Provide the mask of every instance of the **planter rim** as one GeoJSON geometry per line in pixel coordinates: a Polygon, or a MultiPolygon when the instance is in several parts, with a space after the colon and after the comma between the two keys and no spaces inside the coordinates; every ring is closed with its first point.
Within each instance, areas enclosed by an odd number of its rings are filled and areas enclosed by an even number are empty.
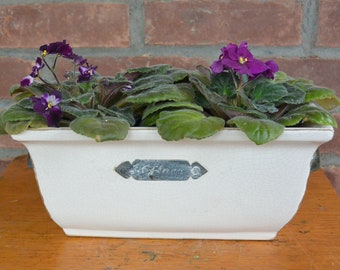
{"type": "MultiPolygon", "coordinates": [[[[41,128],[37,129],[30,129],[15,135],[11,135],[14,140],[21,141],[93,141],[94,143],[98,143],[93,139],[76,133],[69,128],[41,128]]],[[[300,127],[286,128],[283,134],[274,141],[327,141],[332,139],[334,132],[333,127],[329,126],[323,127],[300,127]]],[[[122,141],[151,141],[158,140],[167,141],[162,140],[155,127],[131,127],[126,138],[122,141]]],[[[199,141],[249,141],[250,141],[244,133],[239,128],[225,128],[212,136],[199,141]]],[[[185,139],[178,141],[198,141],[194,139],[185,139]]],[[[121,141],[108,141],[101,143],[123,142],[121,141]]]]}

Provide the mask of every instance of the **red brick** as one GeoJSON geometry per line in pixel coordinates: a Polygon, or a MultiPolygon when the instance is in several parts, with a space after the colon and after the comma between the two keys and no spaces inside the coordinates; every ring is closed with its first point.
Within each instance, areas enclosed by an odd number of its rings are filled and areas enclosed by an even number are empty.
{"type": "Polygon", "coordinates": [[[316,84],[322,86],[328,87],[335,90],[338,96],[340,97],[340,78],[339,74],[340,66],[340,61],[335,59],[320,59],[316,58],[300,59],[283,59],[281,58],[276,60],[281,70],[294,77],[303,77],[312,80],[316,84]]]}
{"type": "Polygon", "coordinates": [[[332,140],[331,141],[324,144],[319,148],[320,154],[324,154],[322,155],[328,154],[340,157],[340,114],[336,114],[335,117],[337,120],[338,126],[339,128],[338,128],[334,130],[334,136],[332,140]]]}
{"type": "Polygon", "coordinates": [[[14,140],[9,136],[11,135],[0,135],[0,148],[12,148],[21,149],[25,149],[25,147],[20,143],[14,140]]]}
{"type": "Polygon", "coordinates": [[[145,3],[146,31],[145,43],[152,45],[195,45],[216,44],[230,42],[234,42],[239,43],[244,40],[248,41],[253,45],[283,46],[297,45],[301,44],[301,33],[302,11],[301,3],[295,0],[279,1],[249,1],[245,0],[233,1],[213,1],[209,0],[193,1],[179,0],[166,2],[158,1],[149,1],[145,3]]]}
{"type": "Polygon", "coordinates": [[[3,150],[9,151],[13,150],[12,154],[12,156],[10,152],[8,153],[8,157],[3,157],[5,156],[1,155],[0,156],[0,177],[2,172],[16,155],[22,154],[26,153],[24,151],[25,147],[20,143],[15,141],[8,135],[0,135],[0,155],[3,150]]]}
{"type": "Polygon", "coordinates": [[[336,0],[324,0],[320,2],[319,13],[319,26],[316,45],[324,47],[340,47],[340,1],[336,0]]]}
{"type": "Polygon", "coordinates": [[[38,4],[16,5],[0,6],[0,48],[34,48],[38,47],[42,44],[65,39],[76,47],[129,47],[129,10],[128,5],[124,4],[110,3],[62,3],[58,4],[53,3],[49,4],[38,4]]]}
{"type": "Polygon", "coordinates": [[[8,98],[10,97],[9,92],[10,87],[15,84],[19,84],[21,79],[25,76],[29,74],[31,71],[33,63],[34,65],[34,60],[32,61],[26,61],[18,58],[0,57],[0,66],[2,67],[0,70],[0,80],[1,84],[0,93],[0,98],[8,98]]]}

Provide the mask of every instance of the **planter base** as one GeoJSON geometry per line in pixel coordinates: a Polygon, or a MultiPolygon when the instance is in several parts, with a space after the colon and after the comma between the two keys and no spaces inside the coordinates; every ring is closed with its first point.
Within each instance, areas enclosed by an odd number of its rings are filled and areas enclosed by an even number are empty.
{"type": "Polygon", "coordinates": [[[275,232],[246,232],[224,233],[214,232],[204,233],[182,232],[146,232],[138,231],[140,232],[132,231],[114,231],[94,230],[72,229],[63,229],[66,235],[71,236],[99,237],[129,238],[144,238],[167,239],[204,239],[227,240],[272,240],[276,237],[277,233],[275,232]]]}

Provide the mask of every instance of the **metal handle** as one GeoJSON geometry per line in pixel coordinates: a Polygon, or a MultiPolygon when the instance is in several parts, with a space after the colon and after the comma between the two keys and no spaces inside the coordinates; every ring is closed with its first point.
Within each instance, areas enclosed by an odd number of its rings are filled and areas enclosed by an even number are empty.
{"type": "Polygon", "coordinates": [[[183,160],[143,160],[137,159],[132,162],[132,164],[128,161],[123,162],[119,166],[114,169],[120,175],[127,179],[131,176],[136,180],[157,181],[184,181],[190,178],[196,179],[207,173],[207,170],[201,165],[197,162],[191,164],[187,161],[183,160]]]}

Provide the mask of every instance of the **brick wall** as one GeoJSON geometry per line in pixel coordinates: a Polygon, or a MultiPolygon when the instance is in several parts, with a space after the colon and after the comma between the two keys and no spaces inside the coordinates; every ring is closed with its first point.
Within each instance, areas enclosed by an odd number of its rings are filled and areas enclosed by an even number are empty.
{"type": "MultiPolygon", "coordinates": [[[[39,45],[59,40],[66,39],[78,53],[88,58],[91,63],[99,66],[98,70],[102,75],[112,74],[125,68],[160,63],[169,63],[178,67],[193,68],[198,64],[209,64],[218,56],[220,47],[230,42],[239,43],[244,40],[248,41],[253,53],[258,57],[264,59],[275,59],[282,70],[293,76],[302,76],[314,80],[315,83],[335,89],[340,97],[340,0],[234,0],[162,0],[125,0],[87,1],[39,0],[2,0],[0,4],[0,76],[1,85],[0,98],[8,98],[8,88],[30,72],[39,45]]],[[[335,164],[340,166],[339,135],[334,141],[323,147],[321,153],[326,156],[325,166],[331,167],[335,164]]],[[[0,147],[14,149],[9,139],[0,139],[0,147]]]]}

